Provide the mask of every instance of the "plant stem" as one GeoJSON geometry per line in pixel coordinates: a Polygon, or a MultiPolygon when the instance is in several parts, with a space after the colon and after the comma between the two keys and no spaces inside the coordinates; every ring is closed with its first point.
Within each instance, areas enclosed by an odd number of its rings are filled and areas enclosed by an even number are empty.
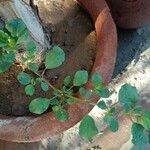
{"type": "MultiPolygon", "coordinates": [[[[60,93],[60,95],[65,96],[65,97],[71,98],[86,104],[85,103],[94,106],[96,105],[96,103],[93,103],[88,100],[85,99],[85,100],[69,95],[65,93],[65,94],[62,91],[53,86],[50,82],[43,77],[43,72],[41,76],[39,73],[36,72],[32,72],[41,78],[41,80],[48,84],[54,91],[58,91],[60,93]]],[[[68,91],[73,88],[71,87],[68,91]]],[[[44,71],[43,71],[44,72],[44,71]]],[[[57,97],[58,97],[58,96],[57,97]]]]}
{"type": "MultiPolygon", "coordinates": [[[[78,98],[67,94],[62,92],[61,90],[55,87],[47,80],[43,77],[46,70],[45,68],[41,75],[39,73],[35,72],[32,72],[41,78],[41,80],[48,84],[54,91],[57,91],[61,94],[59,95],[58,95],[52,98],[53,99],[54,99],[60,96],[64,96],[68,98],[74,99],[79,102],[85,103],[85,104],[94,106],[98,104],[88,101],[90,100],[82,99],[78,98]]],[[[120,103],[118,102],[120,101],[116,102],[112,105],[111,106],[111,107],[115,106],[114,107],[120,103]]],[[[130,116],[128,116],[131,121],[133,122],[131,113],[130,116]]],[[[72,85],[68,90],[68,91],[72,89],[73,87],[72,85]]],[[[109,110],[109,108],[107,107],[108,112],[109,110]]]]}
{"type": "Polygon", "coordinates": [[[41,76],[43,78],[44,78],[45,70],[46,72],[47,68],[45,68],[42,73],[41,76]]]}
{"type": "Polygon", "coordinates": [[[43,76],[36,72],[32,72],[41,78],[41,80],[48,84],[54,91],[57,91],[61,94],[63,94],[63,92],[55,87],[48,81],[43,77],[41,77],[43,76]]]}
{"type": "Polygon", "coordinates": [[[74,99],[83,103],[84,103],[94,106],[97,104],[95,103],[93,103],[88,100],[84,99],[81,99],[67,94],[64,95],[69,98],[74,99]]]}

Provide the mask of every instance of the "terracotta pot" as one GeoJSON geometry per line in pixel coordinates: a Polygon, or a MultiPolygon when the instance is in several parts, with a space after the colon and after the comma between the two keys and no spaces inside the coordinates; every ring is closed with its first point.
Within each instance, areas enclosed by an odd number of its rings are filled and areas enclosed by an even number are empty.
{"type": "MultiPolygon", "coordinates": [[[[8,141],[19,142],[32,142],[39,141],[44,138],[57,134],[64,131],[68,129],[80,121],[84,115],[88,113],[90,110],[89,108],[82,105],[83,104],[77,104],[79,105],[70,106],[67,108],[69,113],[69,120],[63,123],[59,122],[55,117],[54,113],[52,112],[47,113],[37,117],[12,117],[1,115],[0,116],[0,139],[8,141]]],[[[109,12],[109,9],[107,5],[104,0],[78,0],[86,9],[89,13],[95,24],[95,28],[96,30],[98,43],[96,60],[95,61],[91,75],[95,72],[100,72],[102,75],[104,80],[104,84],[106,84],[110,81],[114,68],[116,57],[117,37],[115,25],[111,16],[109,12]]],[[[86,86],[89,87],[90,85],[90,79],[88,83],[86,86]]]]}
{"type": "Polygon", "coordinates": [[[111,12],[115,21],[115,22],[119,27],[124,28],[128,28],[126,29],[133,28],[137,28],[145,25],[149,23],[150,23],[150,0],[106,0],[111,10],[111,12]]]}

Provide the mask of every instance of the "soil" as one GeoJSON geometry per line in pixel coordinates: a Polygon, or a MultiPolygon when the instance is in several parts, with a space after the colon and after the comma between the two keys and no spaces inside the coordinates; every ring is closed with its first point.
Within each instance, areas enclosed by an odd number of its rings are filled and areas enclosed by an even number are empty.
{"type": "MultiPolygon", "coordinates": [[[[72,75],[79,70],[84,69],[90,72],[93,65],[95,59],[96,49],[96,37],[94,29],[89,16],[75,1],[71,0],[61,0],[57,1],[49,0],[45,5],[43,1],[38,0],[37,3],[39,10],[40,18],[42,18],[43,25],[44,25],[46,30],[46,34],[51,34],[52,36],[53,44],[58,45],[63,48],[66,54],[66,59],[64,63],[59,67],[55,69],[46,71],[45,74],[45,78],[46,78],[57,87],[61,87],[64,77],[68,75],[72,75]]],[[[25,116],[30,115],[29,111],[28,106],[31,100],[38,97],[50,97],[52,92],[50,89],[47,93],[42,91],[37,85],[35,94],[31,97],[26,95],[24,89],[25,87],[19,84],[17,80],[17,76],[21,69],[15,65],[8,70],[4,73],[0,74],[0,114],[12,116],[25,116]]]]}

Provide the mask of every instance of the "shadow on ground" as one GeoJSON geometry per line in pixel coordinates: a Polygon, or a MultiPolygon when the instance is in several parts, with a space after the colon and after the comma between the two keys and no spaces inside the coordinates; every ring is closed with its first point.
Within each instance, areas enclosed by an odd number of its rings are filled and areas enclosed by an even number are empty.
{"type": "Polygon", "coordinates": [[[128,30],[118,29],[118,45],[117,56],[115,68],[113,76],[113,78],[117,75],[123,71],[125,71],[126,68],[133,60],[136,61],[139,59],[139,55],[148,48],[150,47],[150,25],[149,25],[140,29],[128,30]]]}

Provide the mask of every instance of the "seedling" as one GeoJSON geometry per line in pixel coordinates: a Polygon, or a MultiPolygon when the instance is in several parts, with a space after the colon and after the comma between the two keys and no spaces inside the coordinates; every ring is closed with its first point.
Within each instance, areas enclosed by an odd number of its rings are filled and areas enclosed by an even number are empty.
{"type": "MultiPolygon", "coordinates": [[[[67,105],[71,105],[75,104],[79,102],[84,105],[93,106],[97,105],[100,109],[105,110],[104,122],[107,122],[111,131],[114,132],[118,131],[119,127],[119,121],[113,116],[116,112],[116,107],[119,103],[123,104],[124,112],[128,118],[129,117],[132,122],[132,140],[133,144],[140,146],[149,142],[148,135],[150,128],[150,109],[146,110],[141,106],[136,103],[140,101],[136,88],[128,84],[124,84],[121,88],[119,92],[119,102],[112,105],[108,105],[107,101],[101,101],[97,103],[92,102],[92,97],[97,95],[97,98],[106,98],[110,97],[110,91],[103,85],[101,76],[99,73],[95,73],[92,77],[93,89],[86,90],[84,87],[88,80],[88,72],[85,70],[80,70],[76,72],[74,76],[67,76],[64,80],[64,86],[60,89],[57,88],[44,78],[45,71],[49,69],[53,69],[58,67],[62,65],[65,60],[65,54],[63,50],[58,46],[54,46],[47,52],[46,57],[44,63],[45,67],[42,73],[39,72],[39,65],[35,62],[35,58],[36,46],[34,42],[29,39],[29,33],[26,26],[21,19],[15,19],[7,22],[5,28],[2,30],[0,30],[0,73],[2,73],[9,69],[16,61],[16,55],[20,52],[20,48],[24,47],[25,52],[21,59],[19,63],[22,67],[22,72],[19,73],[17,79],[20,84],[25,87],[25,91],[26,95],[31,96],[36,92],[35,87],[36,85],[40,85],[41,89],[45,92],[49,92],[49,88],[53,90],[52,97],[38,97],[32,100],[29,106],[30,112],[34,114],[40,115],[50,109],[55,113],[56,117],[59,121],[63,122],[69,119],[69,115],[65,107],[67,105]],[[79,90],[77,92],[80,98],[75,96],[74,87],[79,90]],[[36,76],[32,76],[25,71],[26,69],[36,76]]],[[[97,126],[94,120],[90,115],[85,115],[80,124],[79,130],[79,134],[86,140],[90,140],[99,133],[97,126]]]]}

